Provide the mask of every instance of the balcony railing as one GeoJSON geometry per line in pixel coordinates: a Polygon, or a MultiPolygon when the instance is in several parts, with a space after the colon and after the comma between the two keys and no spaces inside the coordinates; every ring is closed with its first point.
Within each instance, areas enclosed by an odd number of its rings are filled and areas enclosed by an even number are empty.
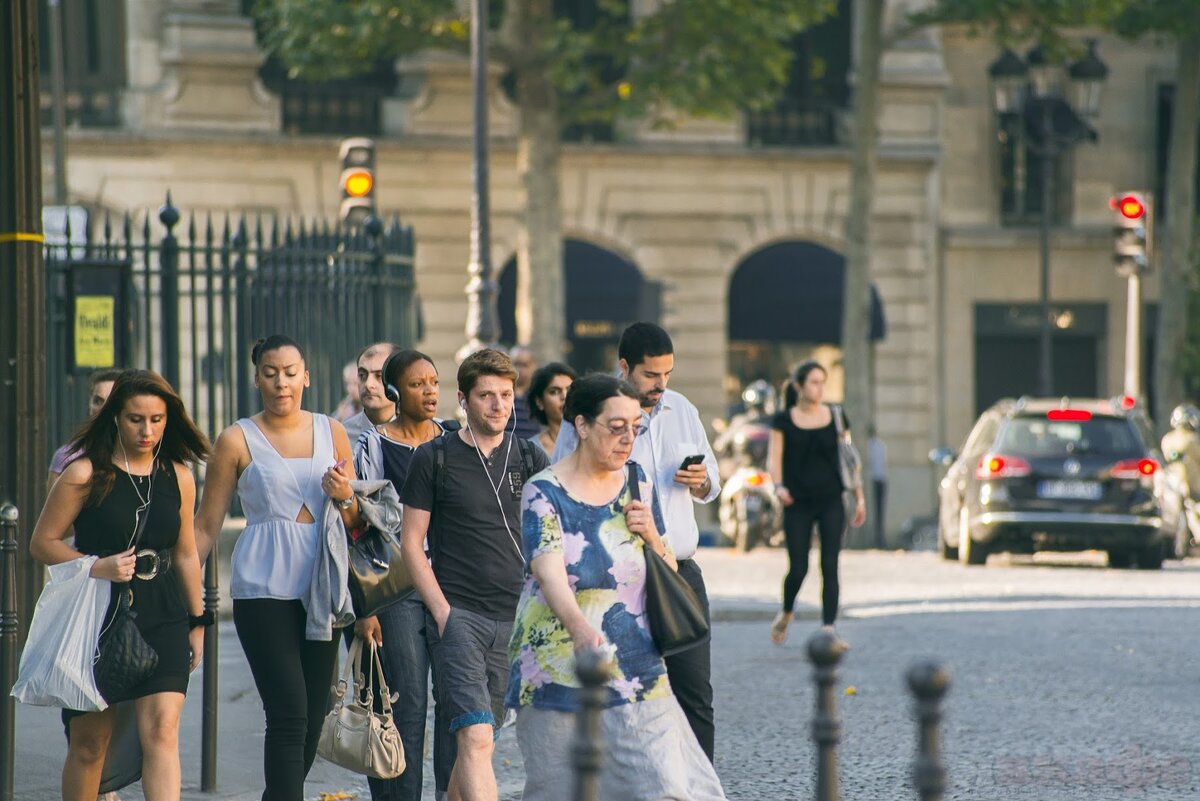
{"type": "MultiPolygon", "coordinates": [[[[68,126],[89,127],[117,127],[121,124],[120,103],[121,88],[116,86],[95,86],[97,87],[68,88],[64,96],[65,119],[68,126]]],[[[53,115],[53,97],[50,90],[52,84],[48,75],[43,74],[40,101],[41,121],[44,128],[48,129],[54,124],[53,115]]]]}
{"type": "Polygon", "coordinates": [[[768,110],[747,112],[745,116],[747,143],[753,146],[778,146],[805,147],[834,145],[839,143],[838,122],[841,109],[832,104],[785,101],[768,110]]]}

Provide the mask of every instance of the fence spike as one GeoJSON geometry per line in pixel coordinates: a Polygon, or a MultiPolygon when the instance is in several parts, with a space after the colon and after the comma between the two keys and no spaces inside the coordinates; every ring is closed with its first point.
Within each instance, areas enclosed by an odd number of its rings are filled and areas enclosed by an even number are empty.
{"type": "Polygon", "coordinates": [[[106,251],[112,247],[112,230],[111,215],[110,211],[106,209],[105,212],[102,230],[104,244],[106,251]]]}
{"type": "Polygon", "coordinates": [[[221,241],[223,249],[227,250],[232,246],[231,235],[231,220],[229,212],[227,210],[224,214],[221,232],[221,241]]]}
{"type": "Polygon", "coordinates": [[[170,191],[168,189],[166,197],[166,204],[159,209],[158,218],[168,230],[168,236],[173,235],[172,229],[178,222],[181,216],[179,211],[172,203],[170,191]]]}
{"type": "Polygon", "coordinates": [[[187,235],[187,241],[190,246],[195,246],[197,239],[196,216],[194,211],[190,211],[188,215],[189,219],[187,235]]]}

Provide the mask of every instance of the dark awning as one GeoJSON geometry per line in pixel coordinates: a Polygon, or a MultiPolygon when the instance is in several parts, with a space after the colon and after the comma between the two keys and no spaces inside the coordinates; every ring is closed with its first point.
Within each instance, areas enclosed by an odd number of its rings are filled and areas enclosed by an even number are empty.
{"type": "MultiPolygon", "coordinates": [[[[841,340],[845,263],[843,256],[825,247],[809,242],[785,242],[763,248],[745,259],[735,272],[729,288],[729,339],[740,340],[839,344],[841,340]]],[[[886,336],[886,326],[882,303],[876,289],[872,285],[869,339],[878,341],[886,336]]]]}

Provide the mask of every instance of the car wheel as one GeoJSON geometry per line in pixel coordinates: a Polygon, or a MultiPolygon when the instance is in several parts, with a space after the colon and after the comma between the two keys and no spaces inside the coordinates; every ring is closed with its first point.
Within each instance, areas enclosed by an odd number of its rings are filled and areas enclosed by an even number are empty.
{"type": "Polygon", "coordinates": [[[948,528],[945,523],[943,512],[939,509],[938,518],[938,538],[939,552],[942,559],[950,561],[957,561],[958,557],[958,548],[949,545],[948,540],[948,528]]]}
{"type": "Polygon", "coordinates": [[[1156,543],[1137,550],[1137,567],[1141,570],[1158,570],[1162,568],[1165,555],[1166,547],[1161,543],[1156,543]]]}
{"type": "Polygon", "coordinates": [[[1127,569],[1131,567],[1132,563],[1132,551],[1121,549],[1109,549],[1108,553],[1109,567],[1116,569],[1127,569]]]}
{"type": "Polygon", "coordinates": [[[973,540],[970,533],[969,512],[965,505],[960,508],[959,519],[959,539],[958,554],[960,563],[964,565],[978,566],[986,563],[988,552],[986,546],[973,540]]]}

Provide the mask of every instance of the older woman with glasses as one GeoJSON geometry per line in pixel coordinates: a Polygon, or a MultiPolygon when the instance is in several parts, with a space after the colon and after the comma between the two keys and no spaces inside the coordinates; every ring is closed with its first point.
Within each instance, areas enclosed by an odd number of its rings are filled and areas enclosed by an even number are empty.
{"type": "Polygon", "coordinates": [[[518,710],[517,735],[527,771],[523,801],[560,801],[571,796],[573,775],[569,760],[579,696],[573,653],[597,647],[613,655],[613,671],[602,721],[606,757],[600,775],[600,796],[610,801],[637,801],[667,798],[706,801],[725,798],[720,783],[670,689],[663,659],[649,634],[645,613],[645,548],[652,548],[674,566],[674,558],[661,534],[663,524],[654,487],[638,466],[639,494],[651,503],[633,500],[626,465],[642,423],[637,391],[627,383],[609,375],[590,375],[573,383],[567,395],[563,419],[576,430],[581,445],[569,456],[530,479],[521,496],[523,545],[529,571],[519,604],[510,646],[511,670],[505,704],[518,710]]]}

